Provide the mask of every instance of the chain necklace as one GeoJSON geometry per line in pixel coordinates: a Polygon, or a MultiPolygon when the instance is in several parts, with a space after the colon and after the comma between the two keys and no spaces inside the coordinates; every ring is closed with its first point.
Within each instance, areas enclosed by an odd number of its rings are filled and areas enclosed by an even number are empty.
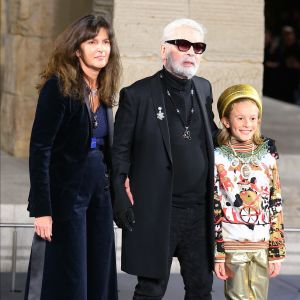
{"type": "Polygon", "coordinates": [[[194,103],[193,99],[194,91],[195,90],[191,89],[191,108],[189,116],[184,120],[179,109],[175,104],[172,98],[169,90],[167,88],[167,95],[168,95],[173,106],[175,110],[177,115],[178,115],[181,122],[185,130],[184,131],[182,135],[183,138],[189,140],[191,140],[192,139],[191,134],[190,127],[192,119],[192,117],[194,113],[194,103]]]}
{"type": "Polygon", "coordinates": [[[94,98],[98,96],[97,91],[98,93],[98,89],[97,88],[95,89],[90,88],[89,101],[90,108],[92,117],[92,125],[93,129],[94,129],[98,127],[97,112],[98,106],[95,111],[94,113],[95,106],[94,108],[94,98]]]}
{"type": "Polygon", "coordinates": [[[241,172],[241,176],[245,179],[249,179],[252,170],[251,165],[251,164],[257,166],[258,166],[259,163],[256,157],[254,155],[253,157],[254,149],[255,146],[254,143],[252,145],[251,156],[247,158],[243,158],[237,154],[230,141],[228,143],[230,147],[234,154],[233,160],[231,162],[231,166],[235,168],[241,163],[242,164],[240,172],[241,172]]]}

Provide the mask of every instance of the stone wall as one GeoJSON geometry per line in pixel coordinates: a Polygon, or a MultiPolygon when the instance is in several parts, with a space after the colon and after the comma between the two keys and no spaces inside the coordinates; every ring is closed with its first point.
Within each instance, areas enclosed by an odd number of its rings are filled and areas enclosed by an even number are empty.
{"type": "Polygon", "coordinates": [[[114,1],[112,0],[94,0],[93,2],[93,6],[92,10],[95,14],[103,16],[107,20],[111,23],[112,23],[113,17],[114,1]]]}
{"type": "Polygon", "coordinates": [[[27,156],[29,139],[37,98],[35,87],[39,78],[39,74],[47,59],[55,38],[69,23],[79,16],[89,12],[94,11],[105,16],[109,19],[113,16],[113,22],[121,52],[124,71],[122,85],[127,85],[138,79],[152,74],[161,67],[159,52],[160,37],[163,27],[174,18],[187,17],[192,18],[204,24],[208,31],[207,38],[208,46],[198,73],[212,82],[215,100],[224,88],[232,84],[243,82],[253,84],[260,92],[262,87],[262,73],[264,18],[264,0],[230,0],[230,7],[227,0],[165,0],[93,0],[1,0],[1,148],[7,152],[16,156],[27,156]]]}
{"type": "Polygon", "coordinates": [[[128,1],[120,0],[115,0],[114,17],[114,25],[122,57],[124,70],[123,85],[127,85],[140,78],[152,74],[161,67],[159,52],[160,39],[163,27],[173,19],[185,17],[191,18],[203,24],[207,29],[207,48],[198,74],[212,81],[215,102],[224,88],[237,83],[246,83],[253,84],[261,93],[262,87],[262,67],[264,40],[264,0],[231,0],[230,5],[224,0],[191,0],[187,1],[169,0],[164,1],[158,0],[132,0],[128,1]]]}

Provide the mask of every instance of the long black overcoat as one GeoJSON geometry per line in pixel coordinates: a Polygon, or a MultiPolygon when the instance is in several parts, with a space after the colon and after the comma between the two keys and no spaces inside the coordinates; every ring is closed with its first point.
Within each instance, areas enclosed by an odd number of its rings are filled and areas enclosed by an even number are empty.
{"type": "MultiPolygon", "coordinates": [[[[70,218],[74,211],[74,203],[78,194],[81,181],[86,180],[83,176],[86,159],[91,140],[91,118],[87,100],[87,90],[84,102],[70,97],[64,97],[60,91],[57,77],[51,77],[45,84],[40,93],[37,105],[36,112],[31,135],[30,146],[29,166],[30,172],[30,189],[28,209],[31,217],[46,216],[51,216],[55,219],[66,219],[70,218]]],[[[113,130],[113,121],[112,108],[107,108],[108,128],[109,132],[106,153],[108,164],[110,160],[110,149],[112,144],[113,130]]]]}
{"type": "MultiPolygon", "coordinates": [[[[114,213],[126,208],[131,205],[124,189],[124,178],[129,175],[131,189],[134,199],[133,207],[136,221],[132,232],[123,231],[122,240],[122,270],[131,274],[153,278],[161,278],[166,276],[167,271],[171,207],[173,171],[169,131],[161,80],[159,72],[152,76],[141,80],[128,87],[121,90],[120,95],[119,108],[116,115],[114,131],[114,141],[112,153],[112,158],[114,205],[114,213]],[[160,112],[165,115],[158,114],[160,112]]],[[[213,262],[214,229],[213,224],[213,173],[214,167],[212,133],[216,128],[213,121],[211,85],[207,80],[199,77],[194,77],[193,81],[205,127],[209,171],[207,183],[208,188],[207,205],[208,257],[212,268],[213,262]]]]}

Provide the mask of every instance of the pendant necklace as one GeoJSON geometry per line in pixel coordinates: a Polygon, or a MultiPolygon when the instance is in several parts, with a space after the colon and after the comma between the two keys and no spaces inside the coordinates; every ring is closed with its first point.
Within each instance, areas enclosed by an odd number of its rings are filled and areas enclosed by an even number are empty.
{"type": "Polygon", "coordinates": [[[89,100],[90,108],[92,116],[92,125],[93,129],[97,128],[98,127],[97,112],[97,108],[94,113],[94,96],[95,98],[98,94],[98,90],[97,88],[95,89],[89,88],[90,90],[89,100]]]}
{"type": "Polygon", "coordinates": [[[251,164],[258,166],[258,162],[256,158],[255,159],[253,155],[254,151],[254,144],[252,144],[251,156],[247,158],[243,158],[239,156],[233,147],[230,141],[228,143],[230,147],[234,154],[233,160],[231,162],[231,166],[235,168],[241,163],[242,164],[240,172],[241,172],[241,176],[245,179],[249,179],[252,169],[251,166],[251,164]]]}
{"type": "Polygon", "coordinates": [[[98,89],[96,88],[97,89],[93,89],[91,88],[90,90],[93,97],[97,96],[98,89]]]}
{"type": "Polygon", "coordinates": [[[193,99],[194,91],[195,90],[191,89],[191,108],[189,116],[184,120],[179,109],[175,104],[168,89],[167,90],[167,95],[168,95],[173,106],[175,110],[177,115],[178,115],[181,122],[185,130],[184,131],[182,135],[183,138],[189,140],[191,140],[192,139],[191,134],[190,127],[192,119],[192,117],[194,113],[194,104],[193,99]]]}

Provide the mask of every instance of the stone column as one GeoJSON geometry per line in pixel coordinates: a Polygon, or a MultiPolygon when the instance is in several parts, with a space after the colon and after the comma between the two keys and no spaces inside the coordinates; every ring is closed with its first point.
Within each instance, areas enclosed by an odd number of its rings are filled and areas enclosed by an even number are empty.
{"type": "Polygon", "coordinates": [[[19,156],[28,156],[28,147],[33,119],[38,95],[35,87],[39,81],[39,76],[47,61],[50,53],[53,47],[53,41],[62,30],[75,19],[80,16],[91,12],[92,6],[92,0],[79,0],[75,1],[69,0],[1,0],[1,35],[1,68],[1,148],[12,155],[19,156]]]}
{"type": "MultiPolygon", "coordinates": [[[[0,41],[0,91],[2,90],[3,86],[3,82],[4,64],[4,44],[7,31],[7,27],[6,26],[7,22],[6,17],[6,2],[5,0],[1,0],[0,3],[1,18],[0,23],[1,34],[0,41]]],[[[1,102],[1,97],[0,100],[1,102]]]]}
{"type": "Polygon", "coordinates": [[[17,156],[25,156],[28,152],[28,143],[37,95],[35,88],[39,74],[41,70],[41,66],[44,62],[52,41],[54,2],[45,0],[3,0],[4,4],[7,24],[6,23],[7,31],[4,37],[3,49],[4,69],[2,75],[1,104],[1,147],[8,152],[17,156]]]}

